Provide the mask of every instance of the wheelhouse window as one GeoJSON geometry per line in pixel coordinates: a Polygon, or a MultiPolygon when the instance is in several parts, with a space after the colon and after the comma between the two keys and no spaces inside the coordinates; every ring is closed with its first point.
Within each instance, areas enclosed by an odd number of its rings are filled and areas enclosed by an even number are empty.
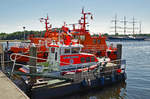
{"type": "Polygon", "coordinates": [[[80,35],[80,40],[84,40],[83,41],[85,40],[85,35],[80,35]]]}
{"type": "Polygon", "coordinates": [[[74,48],[73,47],[71,51],[73,52],[71,53],[79,53],[80,52],[80,48],[78,47],[74,48]]]}
{"type": "Polygon", "coordinates": [[[65,48],[64,51],[65,54],[70,54],[70,48],[65,48]]]}
{"type": "Polygon", "coordinates": [[[86,62],[90,62],[90,57],[86,57],[86,62]]]}
{"type": "Polygon", "coordinates": [[[95,57],[93,57],[95,56],[91,57],[91,62],[95,62],[95,57]]]}
{"type": "Polygon", "coordinates": [[[74,39],[79,39],[79,36],[77,35],[73,35],[74,39]]]}
{"type": "Polygon", "coordinates": [[[84,63],[85,62],[85,58],[83,57],[81,57],[81,63],[84,63]]]}
{"type": "Polygon", "coordinates": [[[93,39],[93,44],[96,44],[96,39],[93,39]]]}
{"type": "Polygon", "coordinates": [[[99,45],[101,42],[100,40],[97,41],[99,45]]]}

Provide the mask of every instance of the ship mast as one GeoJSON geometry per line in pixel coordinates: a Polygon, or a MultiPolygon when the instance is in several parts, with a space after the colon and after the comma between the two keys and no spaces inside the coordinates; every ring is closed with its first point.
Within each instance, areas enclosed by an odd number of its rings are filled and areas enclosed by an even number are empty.
{"type": "Polygon", "coordinates": [[[115,35],[117,32],[117,15],[115,15],[114,26],[115,24],[115,35]]]}
{"type": "Polygon", "coordinates": [[[124,22],[123,20],[124,26],[124,35],[126,35],[126,27],[127,21],[126,20],[126,16],[124,16],[124,22]]]}
{"type": "Polygon", "coordinates": [[[120,28],[125,30],[123,30],[124,34],[125,35],[126,35],[127,29],[127,22],[129,21],[126,20],[126,16],[124,16],[123,21],[119,21],[122,23],[123,23],[123,28],[122,27],[120,28]]]}
{"type": "Polygon", "coordinates": [[[141,27],[142,22],[140,20],[139,27],[139,34],[141,34],[141,30],[142,26],[141,27]]]}
{"type": "Polygon", "coordinates": [[[46,17],[45,22],[46,32],[48,32],[48,23],[49,25],[48,20],[49,18],[47,14],[47,19],[46,17]]]}
{"type": "Polygon", "coordinates": [[[49,29],[50,27],[51,29],[51,25],[49,26],[48,27],[49,22],[48,21],[49,19],[48,14],[46,18],[40,18],[40,22],[43,22],[43,19],[45,21],[45,25],[46,31],[44,37],[48,37],[49,29]]]}
{"type": "Polygon", "coordinates": [[[24,34],[24,41],[25,39],[25,28],[27,27],[23,26],[24,34]]]}
{"type": "Polygon", "coordinates": [[[138,22],[134,20],[136,19],[133,17],[131,24],[132,22],[132,33],[134,37],[135,35],[135,29],[139,29],[136,27],[135,28],[136,23],[138,22]]]}
{"type": "Polygon", "coordinates": [[[113,22],[114,24],[115,25],[111,28],[115,28],[114,29],[115,34],[117,34],[117,28],[120,28],[118,27],[117,26],[118,21],[117,18],[117,14],[115,14],[115,19],[110,22],[113,22]]]}
{"type": "Polygon", "coordinates": [[[93,17],[91,13],[89,12],[84,12],[84,8],[82,8],[82,13],[80,13],[84,16],[80,18],[82,19],[78,21],[80,22],[79,23],[81,26],[81,30],[85,32],[86,30],[86,24],[89,24],[86,22],[87,16],[87,15],[91,15],[91,19],[93,19],[93,17]],[[83,19],[83,23],[82,21],[83,19]]]}
{"type": "Polygon", "coordinates": [[[135,20],[133,16],[133,31],[132,32],[134,36],[135,33],[135,20]]]}

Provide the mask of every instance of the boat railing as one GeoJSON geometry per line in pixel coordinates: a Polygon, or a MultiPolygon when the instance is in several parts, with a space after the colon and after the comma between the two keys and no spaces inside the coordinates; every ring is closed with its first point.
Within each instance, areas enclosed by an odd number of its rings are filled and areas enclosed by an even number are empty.
{"type": "Polygon", "coordinates": [[[99,45],[101,46],[93,45],[87,45],[83,46],[87,49],[94,50],[100,49],[103,50],[105,50],[107,46],[104,44],[99,45]]]}
{"type": "MultiPolygon", "coordinates": [[[[88,69],[91,67],[89,66],[90,67],[82,66],[81,68],[83,71],[79,73],[80,75],[81,73],[80,79],[88,79],[88,78],[93,76],[95,77],[99,77],[97,78],[104,76],[108,75],[106,74],[113,75],[115,73],[125,73],[126,67],[126,60],[120,59],[116,60],[110,61],[105,61],[97,63],[97,66],[92,70],[88,69]],[[88,68],[85,70],[83,69],[88,68]],[[121,70],[120,71],[120,72],[117,71],[121,70]]],[[[69,73],[73,75],[73,78],[74,80],[79,79],[79,78],[78,73],[76,73],[78,69],[78,68],[77,64],[76,67],[75,72],[73,72],[69,73]]]]}
{"type": "Polygon", "coordinates": [[[11,72],[11,74],[13,74],[15,66],[18,65],[29,67],[36,68],[38,67],[32,66],[21,64],[16,62],[18,56],[21,57],[26,57],[34,59],[47,60],[47,59],[40,58],[31,56],[25,55],[18,53],[13,53],[10,55],[10,59],[13,63],[13,66],[11,72]],[[14,55],[14,59],[13,57],[14,55]]]}
{"type": "Polygon", "coordinates": [[[42,46],[47,46],[48,43],[50,43],[49,38],[48,40],[37,43],[33,43],[29,42],[31,43],[28,42],[24,42],[18,43],[13,46],[17,47],[22,48],[27,48],[33,46],[39,47],[42,46]]]}
{"type": "MultiPolygon", "coordinates": [[[[73,74],[72,77],[74,79],[78,79],[78,74],[81,74],[81,79],[88,78],[90,76],[96,76],[100,77],[105,75],[104,74],[110,73],[112,74],[119,69],[122,71],[120,72],[125,72],[126,68],[126,61],[124,60],[118,59],[120,60],[106,61],[99,62],[95,65],[97,66],[92,70],[88,69],[91,67],[89,66],[82,66],[80,69],[81,69],[83,70],[79,73],[76,72],[78,72],[79,68],[78,65],[76,64],[74,64],[75,67],[73,72],[70,72],[69,70],[67,71],[71,73],[68,74],[73,74]]],[[[46,59],[41,58],[25,55],[24,55],[17,53],[12,53],[10,57],[11,61],[15,62],[14,63],[10,74],[13,75],[14,70],[15,66],[15,65],[19,65],[30,68],[34,68],[38,69],[38,66],[33,66],[21,64],[16,62],[17,58],[17,56],[21,56],[31,58],[43,60],[48,60],[46,59]],[[12,56],[15,55],[15,56],[13,59],[12,56]]],[[[61,70],[60,69],[60,73],[65,71],[61,70]]],[[[62,62],[62,63],[69,64],[69,63],[62,62]]],[[[66,77],[64,75],[60,75],[60,76],[64,77],[62,76],[66,77]]]]}
{"type": "Polygon", "coordinates": [[[104,76],[106,74],[110,74],[108,75],[115,73],[115,72],[120,73],[125,73],[126,69],[126,60],[120,59],[116,60],[108,61],[105,61],[101,63],[100,62],[98,66],[100,66],[100,71],[101,71],[99,76],[104,76]]]}
{"type": "MultiPolygon", "coordinates": [[[[19,63],[17,63],[18,56],[20,58],[21,57],[25,57],[34,59],[39,60],[47,61],[47,59],[35,57],[21,54],[22,53],[13,53],[10,55],[10,59],[13,63],[13,68],[12,66],[11,74],[13,74],[15,66],[18,65],[25,66],[26,67],[39,68],[36,66],[29,66],[28,64],[26,65],[19,63]],[[14,56],[14,57],[13,58],[13,56],[14,56]]],[[[58,63],[62,63],[68,65],[71,63],[62,62],[58,62],[58,63]]],[[[62,71],[60,70],[60,72],[64,72],[62,71]]],[[[46,66],[45,68],[47,69],[46,66]]],[[[56,63],[57,63],[57,62],[56,61],[56,63]]]]}
{"type": "Polygon", "coordinates": [[[15,44],[15,46],[21,48],[27,47],[31,44],[29,43],[22,42],[20,43],[15,44]]]}

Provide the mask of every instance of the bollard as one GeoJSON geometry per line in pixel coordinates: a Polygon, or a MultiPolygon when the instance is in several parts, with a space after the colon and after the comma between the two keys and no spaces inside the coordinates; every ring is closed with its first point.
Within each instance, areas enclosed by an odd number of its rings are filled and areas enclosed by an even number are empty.
{"type": "Polygon", "coordinates": [[[117,44],[117,59],[121,59],[122,57],[122,44],[117,44]]]}
{"type": "Polygon", "coordinates": [[[9,47],[9,41],[7,41],[6,44],[7,44],[6,47],[6,51],[8,51],[9,47]]]}
{"type": "Polygon", "coordinates": [[[121,63],[122,53],[122,44],[117,44],[117,60],[120,60],[116,63],[119,65],[119,69],[121,67],[121,63]]]}
{"type": "MultiPolygon", "coordinates": [[[[30,58],[29,61],[29,62],[30,67],[31,65],[30,70],[31,75],[32,73],[36,73],[36,62],[38,61],[34,58],[30,58]],[[35,67],[33,67],[31,66],[35,66],[35,67]]],[[[36,57],[37,55],[36,47],[31,47],[30,50],[29,55],[33,57],[36,57]]],[[[30,83],[32,86],[35,82],[36,84],[36,77],[31,76],[30,79],[30,83]]]]}

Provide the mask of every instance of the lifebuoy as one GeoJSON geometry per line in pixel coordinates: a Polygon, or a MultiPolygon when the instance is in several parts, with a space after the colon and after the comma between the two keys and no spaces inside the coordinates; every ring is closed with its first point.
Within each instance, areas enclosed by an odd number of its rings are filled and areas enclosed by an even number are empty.
{"type": "Polygon", "coordinates": [[[48,52],[44,52],[43,57],[46,58],[48,57],[48,52]]]}

